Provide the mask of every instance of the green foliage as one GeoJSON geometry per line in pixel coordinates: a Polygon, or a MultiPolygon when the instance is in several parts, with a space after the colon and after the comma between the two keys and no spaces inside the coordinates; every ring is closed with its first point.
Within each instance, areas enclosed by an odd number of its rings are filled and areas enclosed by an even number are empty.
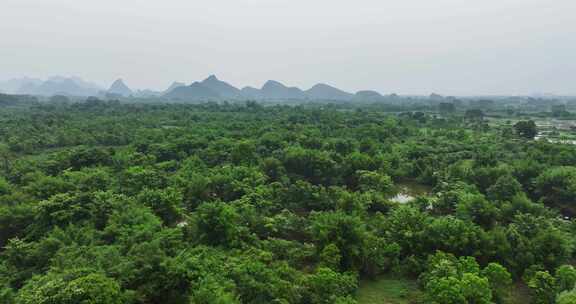
{"type": "Polygon", "coordinates": [[[134,166],[125,170],[122,179],[123,183],[122,187],[124,191],[131,194],[135,194],[147,188],[154,189],[162,187],[164,184],[164,178],[155,170],[151,168],[147,168],[140,166],[134,166]]]}
{"type": "Polygon", "coordinates": [[[500,201],[509,201],[516,195],[522,191],[522,186],[513,176],[509,175],[505,175],[498,178],[494,184],[487,189],[488,197],[493,200],[500,201]]]}
{"type": "Polygon", "coordinates": [[[122,304],[128,302],[129,297],[121,292],[118,282],[101,274],[95,273],[87,273],[83,271],[76,271],[69,273],[62,274],[54,273],[49,273],[45,275],[32,278],[19,292],[16,299],[16,304],[49,304],[53,303],[70,304],[86,303],[95,304],[122,304]]]}
{"type": "Polygon", "coordinates": [[[432,280],[427,284],[426,289],[429,296],[429,301],[432,303],[460,304],[467,303],[465,297],[463,293],[461,281],[454,277],[444,277],[432,280]]]}
{"type": "MultiPolygon", "coordinates": [[[[418,277],[425,300],[434,303],[506,303],[512,281],[524,274],[536,302],[571,301],[576,275],[568,264],[574,253],[574,224],[569,218],[576,214],[575,146],[519,140],[510,134],[511,124],[498,125],[491,101],[451,101],[443,106],[443,118],[429,112],[437,106],[395,105],[302,104],[297,106],[248,103],[158,104],[110,102],[91,98],[88,102],[25,102],[0,110],[0,182],[0,303],[75,303],[196,304],[275,303],[280,304],[355,303],[359,280],[378,279],[394,273],[409,276],[410,282],[379,289],[385,298],[373,299],[372,303],[406,303],[419,298],[414,278],[418,277]],[[413,197],[409,202],[397,202],[396,193],[413,197]]],[[[527,130],[517,128],[519,135],[528,137],[527,130]]]]}
{"type": "Polygon", "coordinates": [[[572,209],[574,207],[568,204],[576,195],[576,168],[572,167],[557,167],[548,169],[535,179],[535,190],[544,203],[561,208],[566,207],[572,209]]]}
{"type": "Polygon", "coordinates": [[[4,279],[0,279],[0,302],[2,303],[9,304],[13,304],[14,302],[15,292],[4,279]]]}
{"type": "Polygon", "coordinates": [[[515,129],[517,134],[521,137],[528,139],[533,139],[537,134],[537,128],[535,122],[531,120],[527,120],[529,121],[521,121],[517,122],[514,126],[515,129]]]}
{"type": "Polygon", "coordinates": [[[226,289],[234,286],[229,282],[222,282],[215,278],[210,276],[208,276],[200,281],[197,286],[192,286],[193,290],[192,295],[190,299],[190,304],[236,304],[241,303],[237,297],[231,292],[226,289]]]}
{"type": "Polygon", "coordinates": [[[339,248],[334,244],[329,244],[323,248],[320,254],[320,261],[319,266],[329,268],[336,271],[340,270],[341,266],[341,261],[342,257],[339,248]]]}
{"type": "Polygon", "coordinates": [[[171,188],[166,189],[145,189],[139,193],[136,199],[138,202],[152,209],[156,215],[160,217],[166,225],[174,225],[182,216],[182,212],[181,207],[183,198],[181,193],[175,189],[171,188]]]}
{"type": "Polygon", "coordinates": [[[0,196],[2,196],[10,194],[12,191],[11,186],[4,178],[0,176],[0,196]]]}
{"type": "Polygon", "coordinates": [[[571,265],[562,265],[555,270],[554,276],[556,280],[557,286],[557,290],[560,292],[573,290],[576,286],[576,269],[571,265]]]}
{"type": "Polygon", "coordinates": [[[0,235],[0,247],[3,247],[7,243],[9,239],[14,237],[23,236],[25,229],[33,223],[34,219],[34,205],[27,203],[21,203],[23,204],[9,205],[4,205],[0,204],[0,231],[3,231],[0,235]]]}
{"type": "Polygon", "coordinates": [[[240,245],[242,235],[245,230],[241,225],[242,219],[234,206],[221,202],[207,202],[200,205],[196,211],[198,231],[199,231],[201,240],[205,243],[213,245],[237,246],[240,245]]]}
{"type": "Polygon", "coordinates": [[[314,184],[330,184],[334,178],[336,164],[335,163],[327,152],[321,152],[321,151],[305,149],[300,147],[292,147],[285,150],[284,155],[284,166],[289,174],[300,176],[314,184]]]}
{"type": "Polygon", "coordinates": [[[556,295],[556,281],[554,277],[550,275],[547,271],[536,271],[528,280],[527,284],[531,290],[533,297],[533,302],[536,304],[551,304],[555,303],[556,295]]]}
{"type": "Polygon", "coordinates": [[[494,301],[501,303],[504,298],[504,294],[511,282],[510,274],[501,266],[495,263],[490,263],[488,266],[481,270],[475,259],[471,257],[464,257],[456,258],[454,255],[438,252],[428,258],[427,271],[422,274],[420,279],[424,287],[428,300],[433,303],[493,303],[494,301]]]}
{"type": "Polygon", "coordinates": [[[357,295],[358,303],[365,304],[378,304],[385,302],[397,304],[420,303],[422,295],[417,284],[414,280],[404,278],[400,278],[392,276],[383,276],[375,279],[361,280],[357,295]]]}
{"type": "Polygon", "coordinates": [[[366,191],[375,191],[381,193],[388,194],[392,194],[394,191],[394,185],[391,178],[389,176],[381,174],[377,172],[365,171],[357,171],[358,176],[359,174],[358,182],[361,190],[366,191]]]}
{"type": "Polygon", "coordinates": [[[105,150],[101,148],[95,147],[91,147],[89,148],[81,148],[73,152],[70,156],[70,164],[74,169],[78,170],[82,168],[94,166],[99,165],[105,165],[109,164],[111,160],[109,153],[105,150]]]}
{"type": "Polygon", "coordinates": [[[339,298],[350,294],[357,288],[358,284],[357,279],[351,274],[342,274],[327,268],[319,268],[315,273],[307,276],[305,284],[306,287],[307,297],[312,304],[333,303],[339,298]]]}
{"type": "Polygon", "coordinates": [[[562,292],[558,295],[556,300],[556,304],[576,304],[576,290],[569,290],[571,291],[566,291],[562,292]]]}
{"type": "Polygon", "coordinates": [[[510,274],[504,267],[497,263],[489,263],[481,272],[483,277],[487,278],[494,298],[495,302],[499,303],[503,303],[507,296],[508,289],[512,283],[512,278],[510,274]]]}
{"type": "Polygon", "coordinates": [[[498,211],[499,211],[493,203],[487,200],[481,194],[462,194],[458,199],[459,201],[456,206],[456,214],[459,218],[471,221],[483,227],[488,228],[492,227],[497,219],[498,211]]]}
{"type": "Polygon", "coordinates": [[[430,244],[432,248],[461,255],[473,255],[480,249],[481,245],[480,241],[484,238],[482,229],[476,225],[451,217],[443,217],[432,220],[432,221],[427,228],[424,237],[426,244],[430,244]]]}
{"type": "Polygon", "coordinates": [[[373,278],[380,274],[387,272],[398,266],[401,247],[396,243],[387,241],[385,238],[372,235],[367,235],[364,245],[364,264],[362,269],[362,273],[373,278]]]}
{"type": "Polygon", "coordinates": [[[365,228],[359,217],[352,216],[339,212],[320,212],[312,215],[310,230],[312,236],[316,243],[323,247],[333,243],[340,250],[342,257],[342,268],[348,270],[352,269],[357,270],[362,266],[363,246],[363,242],[365,234],[365,228]]]}
{"type": "Polygon", "coordinates": [[[488,280],[477,275],[470,273],[465,273],[462,278],[461,285],[462,283],[462,291],[468,303],[491,303],[492,296],[488,280]]]}

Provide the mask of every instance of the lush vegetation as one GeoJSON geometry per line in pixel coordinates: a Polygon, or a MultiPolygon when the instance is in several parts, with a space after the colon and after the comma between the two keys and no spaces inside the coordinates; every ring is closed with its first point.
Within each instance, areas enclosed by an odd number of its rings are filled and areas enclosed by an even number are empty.
{"type": "Polygon", "coordinates": [[[417,303],[422,300],[422,292],[419,290],[417,282],[413,280],[402,278],[384,276],[374,279],[367,279],[360,282],[359,289],[357,293],[357,299],[359,303],[366,304],[398,304],[417,303]]]}
{"type": "Polygon", "coordinates": [[[514,284],[528,286],[532,303],[576,303],[576,271],[570,264],[574,255],[576,200],[576,146],[535,140],[535,123],[525,119],[513,124],[489,124],[481,110],[456,111],[451,106],[442,106],[443,115],[420,112],[387,113],[379,106],[352,107],[341,105],[264,106],[256,103],[182,105],[122,103],[92,99],[78,103],[59,102],[18,104],[15,99],[0,108],[0,302],[9,304],[136,303],[191,304],[268,303],[373,303],[372,293],[392,294],[387,303],[514,303],[514,284]],[[406,183],[427,186],[431,191],[405,204],[392,199],[406,183]],[[358,293],[359,285],[367,285],[373,290],[358,293]],[[392,278],[370,285],[369,281],[383,277],[392,278]]]}

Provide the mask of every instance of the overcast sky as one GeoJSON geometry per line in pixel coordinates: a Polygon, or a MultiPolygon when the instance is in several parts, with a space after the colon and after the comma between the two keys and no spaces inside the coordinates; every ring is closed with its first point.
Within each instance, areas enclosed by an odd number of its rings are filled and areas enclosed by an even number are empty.
{"type": "Polygon", "coordinates": [[[164,89],[173,81],[193,82],[213,74],[239,87],[247,85],[260,87],[265,80],[272,79],[307,89],[317,82],[325,82],[347,90],[376,89],[383,93],[418,94],[438,93],[456,95],[479,94],[526,94],[540,92],[563,94],[576,94],[576,0],[236,0],[0,0],[0,79],[28,76],[44,78],[53,75],[76,75],[107,87],[114,79],[122,77],[132,88],[164,89]]]}

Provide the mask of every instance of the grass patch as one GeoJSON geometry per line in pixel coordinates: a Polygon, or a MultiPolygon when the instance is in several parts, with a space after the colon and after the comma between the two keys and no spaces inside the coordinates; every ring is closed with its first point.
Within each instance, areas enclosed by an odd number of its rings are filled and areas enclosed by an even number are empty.
{"type": "Polygon", "coordinates": [[[357,298],[359,304],[400,304],[419,303],[422,297],[422,293],[418,288],[416,281],[407,279],[390,276],[383,276],[373,280],[361,280],[357,298]]]}
{"type": "Polygon", "coordinates": [[[505,301],[505,303],[514,304],[520,304],[531,303],[532,301],[529,288],[523,283],[521,282],[515,282],[511,287],[510,293],[505,301]]]}

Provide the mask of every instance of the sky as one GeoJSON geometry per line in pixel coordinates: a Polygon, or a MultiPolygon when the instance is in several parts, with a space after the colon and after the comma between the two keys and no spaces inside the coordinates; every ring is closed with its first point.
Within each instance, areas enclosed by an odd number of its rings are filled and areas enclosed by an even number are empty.
{"type": "Polygon", "coordinates": [[[214,74],[234,85],[259,87],[269,78],[306,89],[319,82],[327,83],[349,91],[373,89],[385,94],[429,94],[433,92],[448,95],[508,95],[542,93],[576,95],[576,0],[248,0],[1,0],[0,9],[0,80],[24,76],[46,78],[52,75],[78,76],[107,87],[117,78],[123,78],[131,88],[164,90],[174,81],[193,82],[214,74]]]}

